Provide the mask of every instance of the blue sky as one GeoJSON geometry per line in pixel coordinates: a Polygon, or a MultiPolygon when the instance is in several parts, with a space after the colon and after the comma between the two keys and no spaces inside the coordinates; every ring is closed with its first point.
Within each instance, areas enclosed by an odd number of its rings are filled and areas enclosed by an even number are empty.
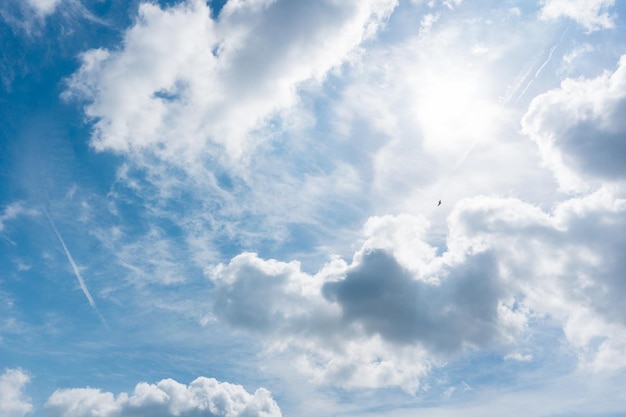
{"type": "Polygon", "coordinates": [[[609,0],[474,1],[466,0],[231,0],[225,1],[5,0],[0,11],[0,416],[266,416],[542,416],[614,416],[626,414],[626,315],[622,301],[626,295],[626,123],[626,10],[622,2],[609,0]]]}

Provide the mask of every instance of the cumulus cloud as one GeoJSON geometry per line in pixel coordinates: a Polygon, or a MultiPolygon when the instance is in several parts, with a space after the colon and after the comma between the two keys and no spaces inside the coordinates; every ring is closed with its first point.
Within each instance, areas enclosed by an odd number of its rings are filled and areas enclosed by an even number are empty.
{"type": "Polygon", "coordinates": [[[500,281],[496,260],[489,251],[471,253],[460,247],[458,253],[437,257],[425,240],[424,219],[403,215],[396,217],[371,218],[365,230],[367,239],[350,264],[340,259],[335,259],[314,275],[302,272],[299,263],[260,259],[257,255],[248,253],[237,256],[227,265],[221,264],[207,272],[215,285],[214,314],[235,327],[262,337],[272,349],[294,348],[300,356],[299,365],[317,379],[345,386],[400,386],[410,391],[416,389],[433,364],[445,360],[469,347],[493,347],[506,345],[524,326],[525,319],[513,310],[509,294],[500,281]],[[407,252],[416,249],[411,258],[407,252]]]}
{"type": "Polygon", "coordinates": [[[626,202],[607,188],[589,196],[565,201],[549,213],[521,200],[492,197],[475,197],[458,202],[448,221],[447,250],[439,256],[427,242],[427,228],[422,218],[406,215],[371,218],[365,230],[365,241],[350,263],[337,258],[313,275],[302,272],[299,263],[264,260],[251,253],[242,254],[206,272],[214,284],[214,314],[234,327],[256,335],[272,350],[298,352],[300,368],[320,380],[344,386],[400,386],[410,391],[418,388],[421,380],[433,366],[471,348],[501,351],[505,357],[525,361],[533,357],[532,346],[523,356],[519,352],[524,334],[535,330],[529,323],[538,317],[561,327],[570,346],[578,353],[581,366],[594,371],[621,369],[626,364],[621,358],[624,352],[626,321],[620,301],[626,296],[622,278],[626,270],[620,251],[626,244],[620,231],[626,227],[626,202]]]}
{"type": "Polygon", "coordinates": [[[626,57],[622,55],[615,71],[606,71],[600,76],[590,79],[581,78],[564,80],[558,88],[539,95],[533,99],[526,114],[522,120],[523,132],[531,137],[537,144],[544,160],[548,166],[552,168],[562,188],[566,190],[582,190],[599,181],[619,181],[626,178],[626,167],[623,162],[626,157],[626,143],[623,139],[626,132],[624,117],[626,109],[626,57]]]}
{"type": "Polygon", "coordinates": [[[326,284],[323,288],[325,298],[340,305],[342,311],[341,319],[348,323],[356,323],[372,336],[376,334],[395,344],[419,343],[438,354],[457,351],[465,345],[484,346],[493,341],[498,325],[498,301],[503,292],[496,281],[493,259],[487,254],[478,255],[446,277],[437,285],[416,280],[398,264],[394,258],[382,251],[373,251],[363,256],[361,262],[349,270],[343,280],[326,284]]]}
{"type": "Polygon", "coordinates": [[[498,261],[501,278],[507,281],[510,289],[518,293],[516,303],[531,314],[553,319],[562,327],[569,343],[578,350],[581,365],[596,370],[619,369],[626,365],[617,352],[624,352],[626,323],[618,300],[625,295],[622,279],[626,266],[619,253],[624,244],[623,237],[617,231],[626,225],[626,201],[605,188],[593,194],[561,203],[550,215],[522,201],[491,198],[476,198],[467,200],[456,209],[452,216],[449,242],[461,243],[470,250],[492,250],[498,261]]]}
{"type": "Polygon", "coordinates": [[[159,416],[246,417],[279,417],[283,415],[267,389],[260,388],[253,394],[248,393],[242,386],[221,382],[211,378],[199,377],[187,386],[171,379],[164,379],[155,384],[139,383],[132,394],[122,393],[116,395],[91,388],[78,388],[56,390],[48,400],[45,407],[49,415],[62,417],[119,417],[143,415],[159,416]]]}
{"type": "Polygon", "coordinates": [[[544,0],[542,8],[540,12],[540,17],[544,19],[552,19],[564,16],[572,19],[584,27],[590,32],[602,29],[613,28],[615,15],[609,13],[609,9],[614,5],[614,0],[544,0]]]}
{"type": "Polygon", "coordinates": [[[184,167],[197,156],[213,155],[215,146],[227,151],[230,156],[239,157],[251,147],[250,133],[275,112],[295,104],[298,85],[306,80],[320,80],[332,69],[349,60],[361,42],[373,34],[395,7],[395,0],[381,0],[334,2],[228,2],[221,11],[218,20],[210,19],[211,12],[205,1],[188,0],[164,10],[152,3],[141,3],[136,24],[126,32],[123,47],[119,50],[94,49],[83,53],[81,67],[68,81],[67,97],[81,97],[87,101],[85,113],[95,121],[92,144],[96,149],[123,152],[146,150],[167,161],[184,167]]]}
{"type": "Polygon", "coordinates": [[[207,272],[215,285],[213,309],[215,315],[235,328],[255,335],[265,341],[271,351],[290,351],[296,356],[295,363],[299,369],[319,382],[348,387],[401,386],[408,389],[416,389],[419,385],[419,377],[424,375],[429,366],[423,355],[423,349],[398,346],[377,334],[367,335],[354,323],[342,322],[340,307],[327,301],[322,295],[324,283],[344,276],[348,265],[338,258],[314,276],[302,272],[298,262],[287,263],[259,258],[256,254],[247,253],[236,256],[227,264],[221,264],[207,272]]]}
{"type": "Polygon", "coordinates": [[[24,395],[24,387],[30,380],[29,376],[23,371],[19,369],[6,369],[0,377],[0,415],[4,417],[22,417],[29,413],[33,410],[33,406],[28,398],[24,395]]]}

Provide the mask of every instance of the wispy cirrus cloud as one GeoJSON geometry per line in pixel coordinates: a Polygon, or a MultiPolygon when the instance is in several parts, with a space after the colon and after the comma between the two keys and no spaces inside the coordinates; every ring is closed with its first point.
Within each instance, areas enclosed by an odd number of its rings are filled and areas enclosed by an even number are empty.
{"type": "Polygon", "coordinates": [[[38,214],[38,211],[25,205],[23,202],[18,201],[10,204],[6,205],[0,214],[0,234],[5,230],[5,224],[11,221],[16,219],[21,216],[33,216],[38,214]]]}

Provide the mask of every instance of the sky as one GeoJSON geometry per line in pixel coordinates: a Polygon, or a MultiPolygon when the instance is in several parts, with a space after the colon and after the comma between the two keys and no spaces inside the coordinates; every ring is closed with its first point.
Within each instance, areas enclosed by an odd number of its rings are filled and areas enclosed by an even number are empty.
{"type": "Polygon", "coordinates": [[[0,417],[197,417],[430,416],[616,417],[626,415],[626,256],[626,4],[621,0],[151,0],[3,0],[0,9],[0,417]]]}

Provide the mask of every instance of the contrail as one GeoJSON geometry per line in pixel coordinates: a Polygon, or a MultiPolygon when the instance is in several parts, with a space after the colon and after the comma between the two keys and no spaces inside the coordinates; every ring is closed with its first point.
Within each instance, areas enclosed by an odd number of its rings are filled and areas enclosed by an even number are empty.
{"type": "Polygon", "coordinates": [[[551,48],[547,58],[544,62],[539,68],[536,72],[533,78],[529,81],[524,89],[517,98],[515,102],[516,104],[521,99],[532,84],[537,78],[541,72],[551,59],[556,49],[562,42],[565,36],[568,31],[570,26],[569,24],[561,36],[558,42],[551,48]]]}
{"type": "Polygon", "coordinates": [[[88,289],[81,275],[80,271],[78,267],[59,232],[51,218],[46,210],[44,208],[44,212],[49,222],[62,246],[67,258],[71,265],[74,273],[84,294],[92,308],[94,309],[104,324],[108,327],[108,325],[106,321],[98,309],[95,302],[88,289]]]}

